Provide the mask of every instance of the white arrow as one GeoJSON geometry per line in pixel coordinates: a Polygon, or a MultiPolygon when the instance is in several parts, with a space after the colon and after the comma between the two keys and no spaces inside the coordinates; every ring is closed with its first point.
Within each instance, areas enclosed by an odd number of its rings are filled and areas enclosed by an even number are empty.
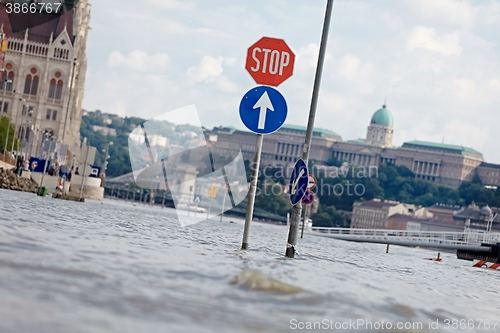
{"type": "Polygon", "coordinates": [[[266,90],[264,93],[254,106],[253,109],[261,108],[260,109],[260,113],[259,118],[258,129],[264,129],[266,120],[267,110],[274,111],[274,108],[270,99],[266,90]]]}
{"type": "Polygon", "coordinates": [[[304,169],[300,170],[298,177],[292,182],[292,185],[291,194],[296,194],[298,182],[299,182],[305,171],[303,170],[304,169]]]}

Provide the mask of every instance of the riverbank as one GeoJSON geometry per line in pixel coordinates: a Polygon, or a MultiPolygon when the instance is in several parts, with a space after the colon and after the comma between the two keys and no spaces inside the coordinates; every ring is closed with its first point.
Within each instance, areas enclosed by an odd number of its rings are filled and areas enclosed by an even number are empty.
{"type": "Polygon", "coordinates": [[[30,178],[23,177],[16,174],[12,169],[8,169],[0,168],[0,189],[5,189],[24,192],[37,193],[39,188],[37,183],[30,178]]]}

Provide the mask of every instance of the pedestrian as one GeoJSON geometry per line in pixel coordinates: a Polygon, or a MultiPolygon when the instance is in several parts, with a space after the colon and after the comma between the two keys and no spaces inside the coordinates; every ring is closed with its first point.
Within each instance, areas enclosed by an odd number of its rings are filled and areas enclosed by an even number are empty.
{"type": "Polygon", "coordinates": [[[16,173],[20,176],[22,176],[22,171],[23,159],[20,155],[17,159],[16,166],[16,173]]]}
{"type": "Polygon", "coordinates": [[[79,175],[79,170],[77,166],[75,173],[75,175],[79,175]]]}
{"type": "Polygon", "coordinates": [[[29,163],[28,160],[24,160],[22,165],[23,171],[30,171],[29,167],[29,163]]]}

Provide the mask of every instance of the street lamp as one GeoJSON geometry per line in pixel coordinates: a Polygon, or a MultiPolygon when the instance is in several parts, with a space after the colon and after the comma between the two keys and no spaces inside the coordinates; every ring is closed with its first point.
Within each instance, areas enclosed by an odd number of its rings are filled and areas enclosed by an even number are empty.
{"type": "Polygon", "coordinates": [[[107,161],[110,157],[110,155],[108,155],[109,151],[109,147],[114,144],[112,143],[114,142],[110,141],[106,144],[106,148],[101,151],[104,153],[104,157],[103,162],[101,169],[101,175],[105,175],[105,172],[107,169],[108,162],[107,161]]]}
{"type": "MultiPolygon", "coordinates": [[[[47,145],[47,150],[45,158],[44,169],[43,171],[39,189],[39,196],[40,194],[41,196],[44,179],[45,174],[47,170],[48,159],[51,152],[51,144],[55,138],[56,139],[57,139],[53,134],[47,131],[44,131],[43,133],[44,139],[44,141],[47,145]]],[[[42,147],[42,153],[43,151],[43,145],[42,147]]]]}
{"type": "MultiPolygon", "coordinates": [[[[16,115],[15,126],[14,135],[17,128],[18,113],[16,115]]],[[[22,115],[24,113],[24,109],[26,106],[24,103],[22,106],[22,112],[21,110],[22,115]]],[[[11,152],[14,150],[14,142],[15,140],[12,141],[11,152]]],[[[21,102],[25,102],[27,100],[23,99],[20,99],[21,102]]],[[[18,131],[18,135],[19,137],[19,133],[18,131]]],[[[17,158],[17,153],[16,156],[17,158]]]]}
{"type": "MultiPolygon", "coordinates": [[[[0,111],[5,110],[5,100],[6,88],[7,84],[12,83],[12,80],[10,79],[4,79],[3,92],[2,102],[1,104],[0,111]]],[[[7,147],[8,137],[10,130],[10,118],[7,118],[7,127],[5,144],[4,149],[4,162],[6,161],[6,157],[7,147]]]]}
{"type": "MultiPolygon", "coordinates": [[[[31,132],[33,132],[34,125],[31,120],[28,119],[23,125],[23,134],[22,141],[21,154],[25,156],[25,157],[29,156],[29,153],[31,149],[30,144],[31,139],[32,135],[31,132]],[[28,138],[28,140],[27,144],[25,144],[26,138],[28,138]],[[32,124],[28,127],[28,124],[32,124]],[[29,137],[28,135],[29,132],[29,137]],[[25,145],[25,150],[24,148],[25,145]]],[[[27,114],[30,117],[32,117],[34,113],[33,109],[28,107],[27,114]]],[[[24,118],[23,116],[23,120],[24,122],[24,118]]]]}

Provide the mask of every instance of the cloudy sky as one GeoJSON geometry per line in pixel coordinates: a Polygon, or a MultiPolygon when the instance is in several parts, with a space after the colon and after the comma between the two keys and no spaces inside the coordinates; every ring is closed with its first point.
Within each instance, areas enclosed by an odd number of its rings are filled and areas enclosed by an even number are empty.
{"type": "MultiPolygon", "coordinates": [[[[414,139],[468,146],[481,151],[489,162],[500,163],[500,126],[500,36],[500,1],[407,0],[349,1],[336,0],[334,8],[327,57],[318,110],[316,126],[333,130],[347,140],[364,137],[372,114],[383,104],[385,98],[395,120],[395,145],[414,139]]],[[[89,65],[84,108],[128,116],[151,118],[180,107],[196,104],[203,124],[207,126],[230,125],[244,129],[238,115],[238,108],[242,95],[256,85],[244,68],[247,48],[263,36],[283,38],[297,55],[294,76],[278,87],[289,104],[288,124],[306,125],[311,96],[326,0],[141,0],[92,1],[92,26],[88,46],[89,65]]]]}

